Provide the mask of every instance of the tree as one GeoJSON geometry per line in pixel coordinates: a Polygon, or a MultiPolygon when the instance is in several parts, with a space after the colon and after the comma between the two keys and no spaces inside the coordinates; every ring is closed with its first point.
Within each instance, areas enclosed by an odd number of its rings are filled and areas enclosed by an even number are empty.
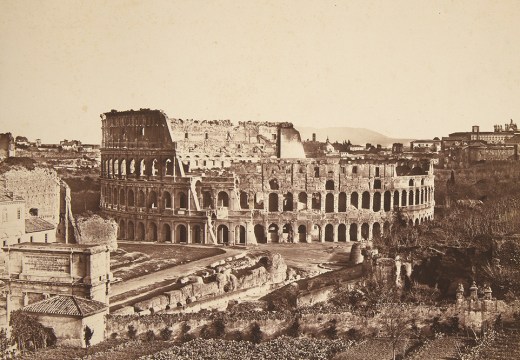
{"type": "Polygon", "coordinates": [[[94,332],[89,326],[85,326],[84,331],[84,336],[85,344],[87,349],[89,348],[91,344],[91,340],[93,336],[94,332]]]}
{"type": "Polygon", "coordinates": [[[384,329],[387,334],[392,346],[392,358],[395,360],[399,346],[403,344],[409,337],[411,333],[411,320],[414,316],[410,316],[411,309],[403,304],[390,304],[386,308],[382,315],[384,329]]]}
{"type": "Polygon", "coordinates": [[[256,322],[254,323],[253,324],[251,330],[251,341],[255,344],[259,344],[262,340],[264,335],[262,331],[261,330],[260,325],[256,322]]]}
{"type": "Polygon", "coordinates": [[[10,342],[7,336],[7,333],[5,329],[0,329],[0,359],[7,359],[9,355],[9,352],[10,342]]]}
{"type": "Polygon", "coordinates": [[[11,340],[16,343],[18,349],[22,350],[30,348],[37,349],[47,347],[49,340],[55,341],[54,333],[51,329],[47,329],[32,316],[19,310],[17,310],[11,314],[10,322],[11,330],[11,340]]]}
{"type": "MultiPolygon", "coordinates": [[[[160,336],[163,341],[169,341],[171,338],[173,331],[168,327],[164,327],[160,332],[160,336]]],[[[182,335],[184,335],[184,327],[186,324],[187,323],[183,323],[182,331],[182,335]]],[[[188,325],[188,329],[186,332],[190,329],[188,325]]]]}
{"type": "Polygon", "coordinates": [[[225,334],[225,323],[223,319],[224,318],[218,318],[214,320],[213,325],[215,336],[218,338],[222,338],[225,334]]]}
{"type": "Polygon", "coordinates": [[[287,331],[287,335],[293,337],[299,337],[300,333],[300,326],[299,317],[297,316],[294,320],[290,327],[289,327],[287,331]]]}

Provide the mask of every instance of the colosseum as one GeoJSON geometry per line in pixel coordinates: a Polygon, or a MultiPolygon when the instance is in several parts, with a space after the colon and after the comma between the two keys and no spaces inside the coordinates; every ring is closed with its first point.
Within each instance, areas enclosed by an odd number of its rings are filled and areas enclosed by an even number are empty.
{"type": "Polygon", "coordinates": [[[211,121],[171,119],[161,110],[140,109],[120,112],[113,110],[102,115],[102,131],[101,206],[104,213],[116,219],[119,225],[119,239],[142,241],[209,244],[248,244],[280,242],[368,241],[388,232],[397,212],[412,226],[434,218],[434,180],[432,163],[399,159],[353,160],[343,157],[306,158],[299,132],[290,123],[254,122],[240,122],[236,124],[228,120],[211,121]]]}

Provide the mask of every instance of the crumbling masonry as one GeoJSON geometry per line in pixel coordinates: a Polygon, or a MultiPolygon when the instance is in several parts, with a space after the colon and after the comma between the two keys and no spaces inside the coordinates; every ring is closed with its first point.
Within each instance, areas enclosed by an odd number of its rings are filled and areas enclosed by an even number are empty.
{"type": "Polygon", "coordinates": [[[245,244],[273,242],[350,241],[370,240],[388,231],[398,209],[408,224],[416,225],[433,218],[434,204],[434,180],[432,164],[408,160],[355,161],[337,157],[314,159],[305,158],[299,132],[289,123],[269,123],[241,122],[236,125],[228,120],[207,121],[170,119],[162,111],[143,109],[138,111],[110,112],[102,114],[102,128],[101,207],[106,214],[115,218],[119,226],[119,239],[184,243],[245,244]]]}

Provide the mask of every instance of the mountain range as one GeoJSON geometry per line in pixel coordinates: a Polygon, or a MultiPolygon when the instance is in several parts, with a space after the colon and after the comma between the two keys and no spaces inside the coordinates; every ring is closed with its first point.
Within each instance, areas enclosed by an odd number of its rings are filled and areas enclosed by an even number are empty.
{"type": "Polygon", "coordinates": [[[313,127],[298,127],[302,141],[313,139],[311,134],[316,133],[316,140],[324,142],[328,137],[331,143],[336,141],[341,142],[350,140],[351,143],[357,145],[364,145],[369,142],[373,145],[380,144],[385,147],[391,146],[394,143],[403,143],[406,147],[412,139],[392,138],[377,132],[364,128],[340,127],[312,128],[313,127]]]}

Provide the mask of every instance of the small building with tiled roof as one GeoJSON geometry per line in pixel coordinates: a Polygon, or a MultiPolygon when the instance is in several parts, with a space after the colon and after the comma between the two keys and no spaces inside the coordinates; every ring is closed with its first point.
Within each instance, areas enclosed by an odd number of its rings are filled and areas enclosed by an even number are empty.
{"type": "Polygon", "coordinates": [[[101,302],[71,295],[57,295],[23,307],[21,311],[34,315],[43,326],[53,329],[59,343],[57,344],[86,347],[84,336],[87,325],[94,332],[89,344],[93,345],[103,341],[105,337],[105,317],[108,313],[108,306],[101,302]]]}

